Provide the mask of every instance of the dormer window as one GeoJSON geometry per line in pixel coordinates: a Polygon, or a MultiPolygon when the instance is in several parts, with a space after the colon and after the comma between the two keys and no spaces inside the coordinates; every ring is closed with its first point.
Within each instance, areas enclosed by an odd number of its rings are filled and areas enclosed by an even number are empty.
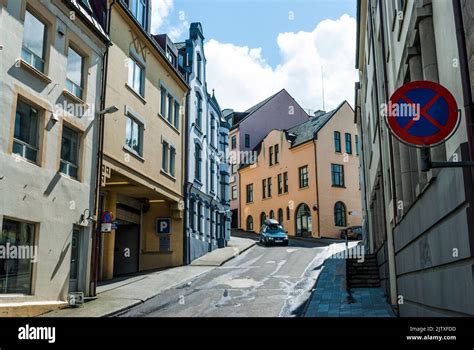
{"type": "Polygon", "coordinates": [[[145,28],[146,20],[146,0],[128,0],[129,9],[133,15],[143,28],[145,28]]]}
{"type": "Polygon", "coordinates": [[[168,48],[166,52],[166,56],[167,58],[173,66],[174,67],[176,67],[176,63],[177,59],[173,52],[168,48]]]}

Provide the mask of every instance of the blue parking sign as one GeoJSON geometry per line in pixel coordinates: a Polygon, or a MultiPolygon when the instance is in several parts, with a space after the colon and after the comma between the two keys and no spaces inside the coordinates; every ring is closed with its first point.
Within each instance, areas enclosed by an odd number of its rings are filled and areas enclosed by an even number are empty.
{"type": "Polygon", "coordinates": [[[157,218],[156,221],[156,226],[155,230],[156,234],[170,234],[171,220],[170,218],[157,218]]]}

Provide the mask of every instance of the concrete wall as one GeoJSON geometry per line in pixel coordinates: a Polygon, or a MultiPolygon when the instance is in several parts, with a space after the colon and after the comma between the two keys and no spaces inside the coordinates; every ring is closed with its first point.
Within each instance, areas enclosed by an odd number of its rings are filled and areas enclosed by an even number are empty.
{"type": "MultiPolygon", "coordinates": [[[[9,34],[3,36],[0,64],[0,104],[2,111],[2,127],[0,131],[0,176],[1,180],[0,223],[7,218],[34,223],[36,227],[36,241],[39,251],[38,262],[33,265],[32,294],[27,296],[2,296],[0,302],[65,301],[69,290],[70,248],[73,227],[80,223],[81,214],[86,210],[94,211],[93,198],[95,171],[95,143],[96,133],[95,116],[99,109],[101,61],[105,46],[80,20],[69,20],[69,9],[62,2],[38,1],[9,1],[6,8],[1,7],[1,31],[9,34]],[[11,154],[16,106],[19,98],[25,99],[40,111],[40,147],[38,164],[33,164],[11,154]],[[30,9],[47,21],[47,50],[45,74],[52,82],[16,63],[21,54],[25,8],[27,3],[30,9]],[[57,105],[79,106],[78,102],[67,98],[63,92],[66,83],[67,51],[69,42],[74,43],[85,55],[85,75],[86,81],[84,101],[89,105],[90,117],[79,113],[71,115],[57,105]],[[77,129],[82,134],[80,149],[80,174],[78,181],[59,173],[62,128],[65,124],[77,129]],[[51,120],[53,110],[59,114],[59,121],[55,122],[51,120]],[[57,33],[58,27],[66,29],[64,37],[57,33]]],[[[81,253],[79,289],[88,293],[90,236],[91,223],[81,228],[81,253]]]]}

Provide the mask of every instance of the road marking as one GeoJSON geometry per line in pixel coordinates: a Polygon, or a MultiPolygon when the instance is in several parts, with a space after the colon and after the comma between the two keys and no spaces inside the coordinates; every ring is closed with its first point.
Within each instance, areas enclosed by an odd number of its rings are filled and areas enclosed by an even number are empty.
{"type": "Polygon", "coordinates": [[[297,251],[298,251],[298,249],[292,248],[288,249],[286,249],[286,250],[287,253],[291,253],[297,251]]]}

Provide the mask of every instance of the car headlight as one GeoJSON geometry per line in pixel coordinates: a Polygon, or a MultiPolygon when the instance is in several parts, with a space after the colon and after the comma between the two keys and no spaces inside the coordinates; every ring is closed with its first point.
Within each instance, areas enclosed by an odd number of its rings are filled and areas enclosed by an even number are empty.
{"type": "Polygon", "coordinates": [[[273,240],[273,237],[270,237],[267,239],[272,240],[273,240]]]}

